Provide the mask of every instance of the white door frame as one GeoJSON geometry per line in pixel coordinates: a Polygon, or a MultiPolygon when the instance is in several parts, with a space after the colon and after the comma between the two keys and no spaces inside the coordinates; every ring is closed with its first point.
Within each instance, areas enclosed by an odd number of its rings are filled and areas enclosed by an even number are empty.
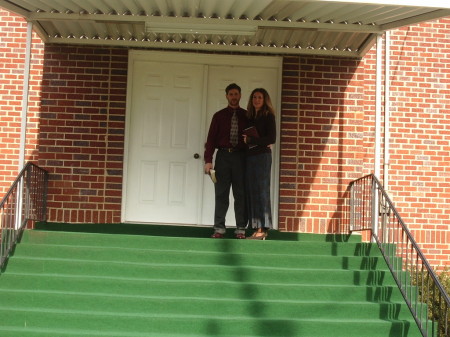
{"type": "MultiPolygon", "coordinates": [[[[131,115],[131,106],[130,102],[132,95],[133,71],[134,62],[139,61],[154,61],[169,62],[186,63],[206,65],[231,65],[251,67],[270,67],[278,70],[277,97],[277,101],[273,102],[277,111],[276,115],[277,137],[276,143],[273,149],[274,159],[273,163],[272,184],[272,192],[273,218],[274,228],[278,227],[279,176],[280,162],[280,133],[281,113],[282,57],[260,56],[224,55],[210,54],[204,54],[180,52],[139,50],[129,50],[129,56],[128,67],[127,96],[125,127],[124,160],[123,167],[123,183],[122,194],[121,221],[126,223],[125,218],[126,211],[125,206],[127,183],[128,151],[130,132],[129,128],[131,115]]],[[[207,116],[206,111],[202,111],[202,118],[201,139],[206,139],[207,128],[206,121],[207,116]]],[[[206,110],[206,101],[201,108],[206,110]]],[[[200,171],[199,174],[204,174],[200,171]]]]}

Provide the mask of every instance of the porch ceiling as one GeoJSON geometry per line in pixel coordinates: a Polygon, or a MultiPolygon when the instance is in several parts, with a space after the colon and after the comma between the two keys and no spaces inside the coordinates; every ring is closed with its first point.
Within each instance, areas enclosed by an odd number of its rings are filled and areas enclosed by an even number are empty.
{"type": "Polygon", "coordinates": [[[376,35],[391,29],[436,19],[450,15],[450,2],[439,0],[357,0],[353,1],[321,0],[138,0],[0,0],[0,6],[20,15],[34,24],[34,28],[45,43],[95,45],[108,45],[130,47],[280,54],[312,54],[354,57],[362,57],[376,41],[376,35]]]}

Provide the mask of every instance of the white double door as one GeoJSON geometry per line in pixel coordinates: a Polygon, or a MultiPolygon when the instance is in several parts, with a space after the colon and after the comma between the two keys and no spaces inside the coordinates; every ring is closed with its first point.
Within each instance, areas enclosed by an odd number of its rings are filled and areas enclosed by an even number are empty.
{"type": "MultiPolygon", "coordinates": [[[[240,85],[242,89],[241,106],[245,108],[251,91],[257,87],[264,87],[269,91],[274,102],[278,102],[278,86],[280,63],[277,58],[203,55],[154,52],[130,52],[130,58],[128,88],[122,218],[123,222],[212,225],[214,213],[214,187],[208,176],[203,174],[204,161],[203,156],[206,137],[213,114],[227,105],[225,97],[225,86],[234,82],[240,85]]],[[[234,213],[231,201],[227,219],[227,226],[234,226],[234,213]]]]}

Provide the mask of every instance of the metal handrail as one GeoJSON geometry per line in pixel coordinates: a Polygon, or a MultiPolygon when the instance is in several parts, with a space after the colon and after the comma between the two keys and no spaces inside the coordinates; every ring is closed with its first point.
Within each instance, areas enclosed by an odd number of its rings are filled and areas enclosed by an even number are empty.
{"type": "Polygon", "coordinates": [[[374,175],[370,174],[354,181],[350,185],[350,231],[370,230],[372,238],[378,245],[407,304],[421,332],[424,337],[432,336],[445,337],[450,336],[450,300],[449,296],[396,209],[380,182],[374,175]]]}
{"type": "Polygon", "coordinates": [[[0,203],[0,270],[3,270],[5,263],[13,250],[22,232],[30,221],[46,221],[46,208],[48,177],[48,172],[29,161],[23,168],[0,203]]]}

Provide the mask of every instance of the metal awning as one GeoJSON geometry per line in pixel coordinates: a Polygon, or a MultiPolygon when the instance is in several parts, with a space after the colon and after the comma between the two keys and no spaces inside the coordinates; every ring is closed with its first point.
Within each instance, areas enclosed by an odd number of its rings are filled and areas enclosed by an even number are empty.
{"type": "Polygon", "coordinates": [[[450,2],[442,0],[371,0],[341,1],[333,0],[128,0],[0,0],[0,6],[22,16],[29,21],[45,43],[120,46],[127,47],[276,54],[302,54],[362,57],[375,42],[376,35],[391,29],[450,16],[450,2]]]}

